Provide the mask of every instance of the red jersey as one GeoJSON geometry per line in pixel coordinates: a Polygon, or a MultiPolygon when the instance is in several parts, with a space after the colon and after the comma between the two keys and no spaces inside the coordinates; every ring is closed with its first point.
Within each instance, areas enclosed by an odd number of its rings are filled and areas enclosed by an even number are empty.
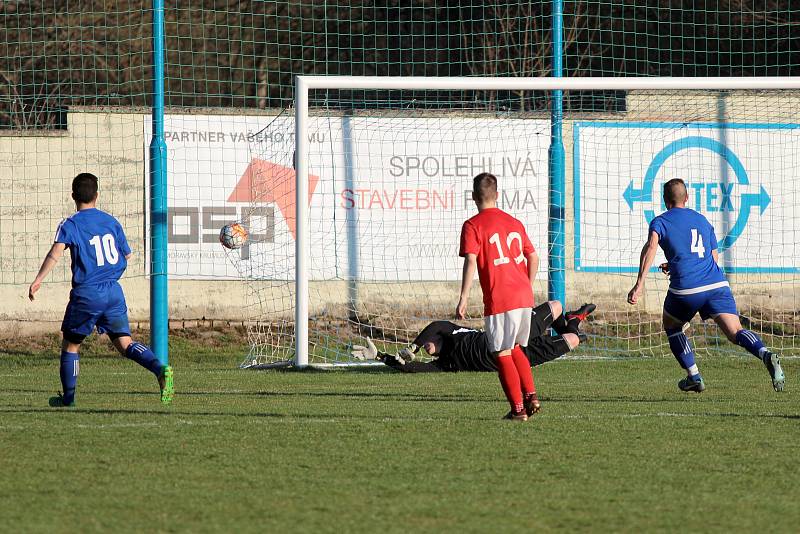
{"type": "Polygon", "coordinates": [[[488,208],[469,219],[462,226],[459,255],[476,254],[479,279],[483,293],[484,309],[484,317],[520,308],[533,307],[534,299],[525,258],[535,251],[522,223],[512,216],[497,208],[488,208]]]}

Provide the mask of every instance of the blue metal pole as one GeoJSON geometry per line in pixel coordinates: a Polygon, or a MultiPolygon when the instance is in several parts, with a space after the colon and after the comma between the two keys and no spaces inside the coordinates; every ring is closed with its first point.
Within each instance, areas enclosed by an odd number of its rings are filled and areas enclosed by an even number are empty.
{"type": "MultiPolygon", "coordinates": [[[[552,92],[551,123],[551,142],[549,150],[549,205],[548,228],[548,299],[557,300],[566,305],[565,272],[565,201],[566,195],[565,172],[565,151],[562,139],[563,105],[563,91],[557,90],[552,92]]],[[[552,77],[562,77],[563,35],[563,0],[553,0],[552,9],[552,39],[553,43],[552,77]]]]}
{"type": "Polygon", "coordinates": [[[166,159],[167,149],[164,137],[164,74],[165,54],[164,21],[164,0],[153,0],[153,92],[152,137],[149,148],[150,168],[150,257],[151,261],[150,298],[151,348],[164,366],[168,363],[168,304],[167,300],[168,286],[167,261],[167,178],[166,159]]]}

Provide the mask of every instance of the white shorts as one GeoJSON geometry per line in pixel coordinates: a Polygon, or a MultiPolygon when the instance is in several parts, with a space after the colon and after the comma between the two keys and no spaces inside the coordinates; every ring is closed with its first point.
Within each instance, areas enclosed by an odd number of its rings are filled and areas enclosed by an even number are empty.
{"type": "Polygon", "coordinates": [[[497,314],[484,317],[485,330],[487,335],[490,351],[497,352],[514,349],[514,345],[527,346],[529,337],[531,324],[532,308],[520,308],[497,314]]]}

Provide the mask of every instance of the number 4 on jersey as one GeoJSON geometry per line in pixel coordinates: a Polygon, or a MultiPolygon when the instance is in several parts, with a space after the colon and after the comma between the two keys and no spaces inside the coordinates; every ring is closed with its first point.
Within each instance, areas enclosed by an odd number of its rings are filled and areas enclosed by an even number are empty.
{"type": "Polygon", "coordinates": [[[697,253],[700,258],[704,258],[705,247],[704,249],[702,235],[698,233],[698,230],[693,228],[691,231],[691,244],[690,251],[693,253],[697,253]]]}

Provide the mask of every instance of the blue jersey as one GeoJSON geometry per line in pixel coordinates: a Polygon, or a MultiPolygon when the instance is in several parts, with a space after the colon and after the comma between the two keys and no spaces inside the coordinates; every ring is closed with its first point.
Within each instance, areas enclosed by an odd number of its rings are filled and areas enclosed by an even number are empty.
{"type": "Polygon", "coordinates": [[[712,251],[719,248],[713,227],[705,217],[696,211],[686,208],[672,208],[651,220],[649,231],[658,233],[660,246],[663,250],[669,264],[670,276],[670,288],[677,290],[706,289],[706,286],[725,282],[724,274],[712,257],[712,251]]]}
{"type": "Polygon", "coordinates": [[[88,208],[77,212],[60,223],[55,238],[55,243],[63,243],[71,252],[72,287],[76,288],[85,285],[116,281],[121,277],[127,266],[126,256],[131,252],[121,225],[113,216],[95,208],[88,208]]]}

